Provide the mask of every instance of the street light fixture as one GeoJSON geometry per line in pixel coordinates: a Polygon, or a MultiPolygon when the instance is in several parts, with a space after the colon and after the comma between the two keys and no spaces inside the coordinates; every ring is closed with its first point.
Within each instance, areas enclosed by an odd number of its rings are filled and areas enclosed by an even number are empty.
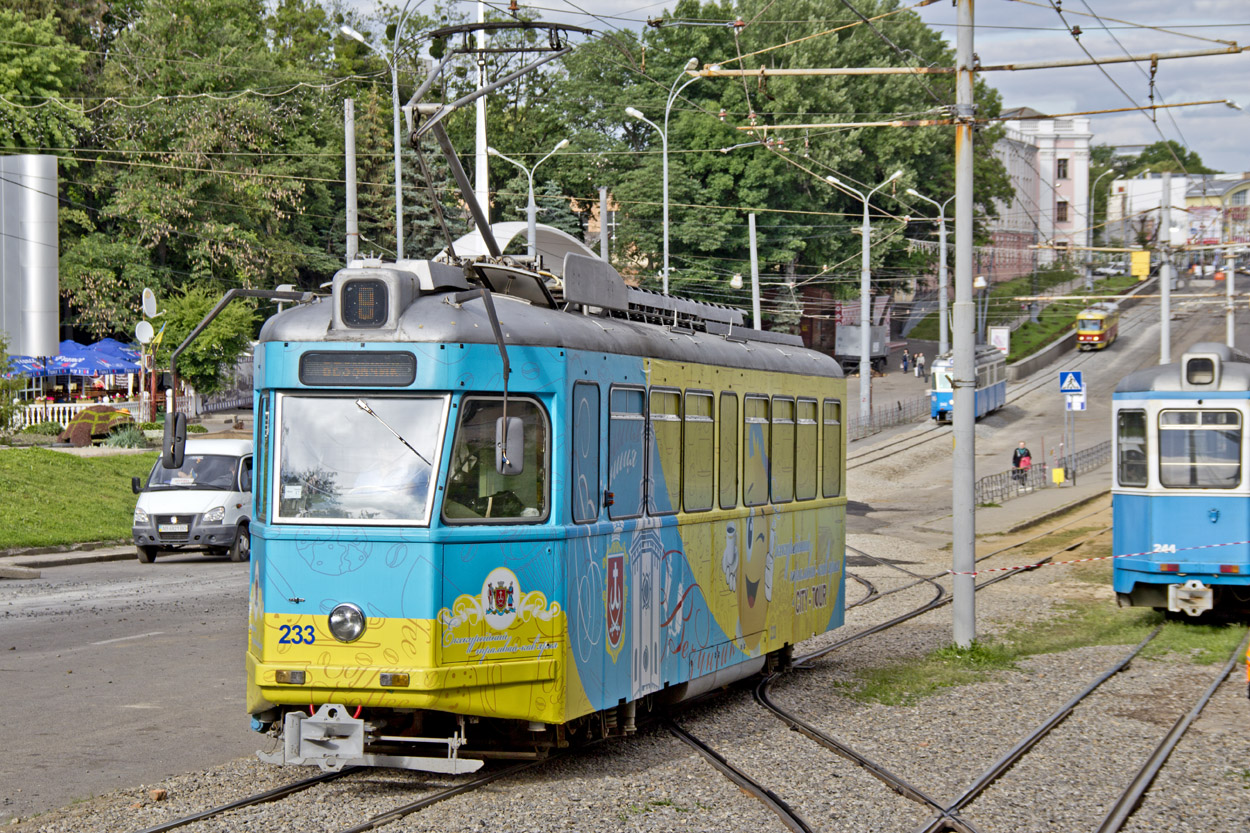
{"type": "Polygon", "coordinates": [[[1094,182],[1090,189],[1089,203],[1086,215],[1087,225],[1087,250],[1085,284],[1086,290],[1091,290],[1093,285],[1093,242],[1096,190],[1098,184],[1105,175],[1115,172],[1115,168],[1109,168],[1095,178],[1094,182]]]}
{"type": "Polygon", "coordinates": [[[687,86],[695,81],[699,80],[700,76],[690,77],[684,84],[678,85],[684,75],[698,67],[698,58],[691,57],[674,83],[667,98],[665,109],[664,128],[660,127],[648,119],[636,108],[628,107],[624,110],[629,116],[647,123],[660,133],[662,144],[663,168],[663,257],[662,284],[663,294],[667,295],[669,290],[669,192],[668,131],[669,117],[672,105],[679,94],[687,86]]]}
{"type": "Polygon", "coordinates": [[[395,184],[396,226],[396,261],[403,259],[404,244],[403,233],[401,154],[400,121],[401,106],[399,101],[398,82],[398,63],[397,58],[399,38],[408,15],[411,0],[407,1],[402,10],[395,31],[394,42],[389,55],[368,42],[362,34],[345,24],[340,26],[340,33],[359,42],[383,59],[391,71],[392,87],[394,172],[395,184]]]}
{"type": "Polygon", "coordinates": [[[536,218],[537,208],[535,200],[533,174],[541,164],[562,149],[568,146],[570,142],[567,138],[561,140],[552,150],[530,168],[515,160],[503,154],[493,147],[486,148],[488,155],[497,157],[512,164],[519,169],[526,175],[528,183],[527,222],[528,220],[527,253],[531,259],[536,257],[536,218]]]}
{"type": "Polygon", "coordinates": [[[948,353],[950,348],[949,340],[948,303],[948,281],[947,258],[946,231],[944,212],[947,205],[953,200],[954,196],[941,203],[923,195],[914,189],[908,188],[905,193],[931,204],[937,207],[939,212],[939,244],[940,248],[939,267],[939,304],[940,328],[939,355],[944,355],[948,353]]]}
{"type": "Polygon", "coordinates": [[[898,170],[866,194],[844,183],[832,175],[824,177],[830,184],[856,195],[863,201],[863,213],[861,229],[861,343],[859,372],[860,382],[860,414],[861,424],[866,425],[871,421],[871,369],[870,246],[869,201],[874,194],[886,185],[900,178],[904,172],[898,170]]]}

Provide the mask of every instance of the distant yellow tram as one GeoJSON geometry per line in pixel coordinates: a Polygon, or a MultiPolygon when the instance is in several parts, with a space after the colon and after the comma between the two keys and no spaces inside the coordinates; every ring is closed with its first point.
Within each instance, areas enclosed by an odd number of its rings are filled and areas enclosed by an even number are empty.
{"type": "Polygon", "coordinates": [[[1110,302],[1100,302],[1078,313],[1076,323],[1078,348],[1083,351],[1104,349],[1116,340],[1120,313],[1118,305],[1110,302]]]}

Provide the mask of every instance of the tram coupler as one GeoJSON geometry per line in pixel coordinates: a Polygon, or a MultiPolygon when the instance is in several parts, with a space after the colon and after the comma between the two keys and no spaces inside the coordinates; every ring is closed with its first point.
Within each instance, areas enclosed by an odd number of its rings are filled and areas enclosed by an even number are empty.
{"type": "Polygon", "coordinates": [[[1199,579],[1191,579],[1182,584],[1173,584],[1168,586],[1168,610],[1174,612],[1183,612],[1192,617],[1196,617],[1207,611],[1211,610],[1213,606],[1213,588],[1204,584],[1199,579]]]}

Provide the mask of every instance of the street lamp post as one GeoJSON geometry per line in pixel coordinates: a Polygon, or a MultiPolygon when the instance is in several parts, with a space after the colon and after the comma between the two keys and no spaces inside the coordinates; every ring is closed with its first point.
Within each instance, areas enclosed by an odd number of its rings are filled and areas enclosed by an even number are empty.
{"type": "Polygon", "coordinates": [[[368,42],[363,35],[347,25],[340,26],[340,33],[357,41],[381,57],[391,71],[392,87],[394,171],[395,187],[396,221],[396,261],[403,259],[404,243],[403,234],[401,153],[400,115],[401,111],[398,88],[398,66],[397,55],[399,38],[405,21],[409,13],[408,5],[412,0],[408,0],[403,7],[395,31],[394,42],[389,55],[381,51],[368,42]]]}
{"type": "Polygon", "coordinates": [[[899,170],[865,194],[847,185],[835,177],[826,175],[825,179],[831,184],[854,194],[863,201],[863,212],[861,228],[861,343],[859,373],[860,381],[860,417],[862,425],[867,425],[871,420],[871,370],[870,241],[869,202],[872,196],[880,189],[902,176],[903,171],[899,170]]]}
{"type": "Polygon", "coordinates": [[[1085,283],[1086,289],[1091,291],[1093,283],[1093,237],[1095,212],[1095,198],[1097,185],[1105,175],[1115,172],[1112,167],[1097,176],[1090,188],[1089,202],[1086,215],[1087,223],[1087,249],[1085,283]]]}
{"type": "Polygon", "coordinates": [[[948,282],[947,259],[946,230],[944,214],[945,208],[954,198],[953,196],[944,202],[940,203],[921,194],[914,189],[908,188],[906,193],[936,206],[939,212],[939,243],[940,247],[939,268],[939,298],[940,332],[939,355],[944,355],[948,353],[950,348],[949,342],[948,301],[948,282]]]}
{"type": "Polygon", "coordinates": [[[647,123],[659,132],[662,140],[663,174],[663,257],[662,280],[663,294],[667,295],[669,290],[669,192],[668,131],[669,117],[672,105],[682,90],[691,83],[698,80],[700,76],[691,77],[684,84],[678,85],[684,75],[698,66],[698,59],[691,57],[674,83],[667,98],[665,109],[664,128],[660,127],[648,119],[636,108],[627,107],[625,111],[629,116],[647,123]]]}
{"type": "Polygon", "coordinates": [[[527,218],[528,224],[527,253],[530,258],[536,257],[536,217],[537,209],[534,191],[534,173],[540,165],[560,150],[570,145],[567,138],[562,140],[545,156],[536,163],[532,168],[528,168],[521,163],[503,154],[493,147],[486,148],[488,155],[497,157],[512,164],[523,172],[527,178],[528,186],[527,218]]]}

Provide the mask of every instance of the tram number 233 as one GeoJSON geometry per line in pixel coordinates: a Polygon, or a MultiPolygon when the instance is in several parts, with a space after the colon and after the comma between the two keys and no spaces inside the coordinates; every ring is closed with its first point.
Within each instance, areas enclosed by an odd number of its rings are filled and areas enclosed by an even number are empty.
{"type": "Polygon", "coordinates": [[[1154,543],[1152,552],[1157,553],[1175,553],[1178,547],[1174,544],[1168,544],[1154,543]]]}
{"type": "Polygon", "coordinates": [[[296,625],[280,625],[281,636],[278,640],[280,644],[313,644],[315,641],[315,628],[311,625],[302,626],[296,625]]]}
{"type": "Polygon", "coordinates": [[[827,601],[827,584],[823,583],[812,587],[795,589],[794,608],[796,614],[801,614],[811,609],[825,608],[827,601]]]}

